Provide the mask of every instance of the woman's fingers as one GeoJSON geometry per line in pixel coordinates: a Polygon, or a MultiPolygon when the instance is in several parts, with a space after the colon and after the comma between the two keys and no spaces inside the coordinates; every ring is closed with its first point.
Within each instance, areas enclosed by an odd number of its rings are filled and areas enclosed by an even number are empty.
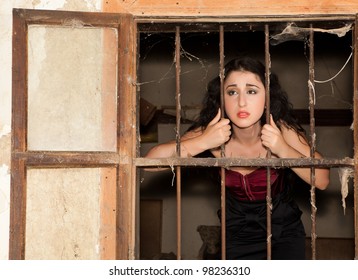
{"type": "Polygon", "coordinates": [[[221,111],[219,107],[217,115],[212,119],[208,125],[209,126],[216,124],[218,121],[219,123],[219,121],[221,117],[221,111]]]}

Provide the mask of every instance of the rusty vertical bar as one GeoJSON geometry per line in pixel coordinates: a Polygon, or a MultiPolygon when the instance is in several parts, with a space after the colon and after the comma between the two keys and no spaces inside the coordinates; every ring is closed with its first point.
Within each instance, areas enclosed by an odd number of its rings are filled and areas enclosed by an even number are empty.
{"type": "MultiPolygon", "coordinates": [[[[271,64],[269,48],[269,25],[265,23],[265,83],[266,101],[265,99],[266,107],[266,123],[270,123],[270,74],[271,64]]],[[[270,260],[272,259],[272,247],[271,240],[272,236],[271,221],[272,202],[271,191],[271,176],[270,167],[267,167],[267,186],[266,203],[267,231],[267,259],[270,260]]],[[[270,149],[267,149],[267,158],[271,158],[271,153],[270,149]]]]}
{"type": "MultiPolygon", "coordinates": [[[[177,157],[181,157],[180,148],[180,128],[181,118],[180,85],[180,77],[181,71],[180,52],[181,47],[180,36],[180,27],[176,25],[175,42],[175,54],[176,76],[176,153],[177,157]]],[[[177,259],[180,260],[181,258],[181,244],[182,240],[181,231],[181,167],[177,165],[176,170],[176,187],[177,193],[176,191],[177,198],[176,196],[177,204],[177,259]]]]}
{"type": "MultiPolygon", "coordinates": [[[[312,24],[310,25],[309,46],[309,79],[308,83],[309,97],[310,126],[310,157],[313,158],[315,157],[316,144],[315,129],[315,121],[314,112],[315,102],[314,79],[314,32],[312,24]]],[[[311,198],[311,239],[312,259],[315,260],[316,258],[316,237],[317,239],[316,230],[316,214],[317,210],[316,206],[315,187],[315,168],[311,166],[311,188],[310,192],[311,198]]]]}
{"type": "Polygon", "coordinates": [[[353,49],[354,55],[353,59],[354,59],[353,65],[354,69],[354,85],[353,83],[354,89],[353,105],[354,107],[353,112],[354,116],[353,120],[354,142],[354,214],[355,236],[355,259],[358,260],[358,49],[357,51],[358,43],[358,14],[355,20],[354,30],[353,32],[354,36],[353,43],[354,48],[353,49]]]}
{"type": "MultiPolygon", "coordinates": [[[[221,256],[222,260],[226,260],[226,203],[225,172],[225,168],[222,167],[221,170],[221,256]]],[[[219,35],[220,41],[219,45],[220,49],[220,102],[221,116],[223,119],[225,110],[224,97],[224,80],[225,76],[224,61],[224,29],[223,25],[220,25],[219,30],[219,35]]],[[[224,144],[221,147],[221,157],[225,157],[225,149],[224,144]]]]}

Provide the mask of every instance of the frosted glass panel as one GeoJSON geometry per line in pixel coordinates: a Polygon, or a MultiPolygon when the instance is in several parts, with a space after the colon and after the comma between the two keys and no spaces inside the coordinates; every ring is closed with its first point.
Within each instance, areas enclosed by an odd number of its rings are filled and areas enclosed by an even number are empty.
{"type": "Polygon", "coordinates": [[[97,151],[116,151],[117,108],[116,104],[117,78],[117,47],[118,35],[116,29],[104,28],[56,27],[30,26],[28,41],[28,150],[97,151]]]}
{"type": "Polygon", "coordinates": [[[108,172],[106,168],[102,168],[89,169],[28,169],[27,180],[26,233],[26,242],[25,259],[100,259],[101,199],[105,182],[104,175],[108,176],[108,172]]]}

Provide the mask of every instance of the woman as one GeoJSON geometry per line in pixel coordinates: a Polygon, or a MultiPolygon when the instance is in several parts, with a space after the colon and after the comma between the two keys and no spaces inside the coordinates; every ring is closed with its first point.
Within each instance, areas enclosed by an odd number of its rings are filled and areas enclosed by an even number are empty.
{"type": "MultiPolygon", "coordinates": [[[[272,157],[283,158],[301,158],[310,156],[310,148],[304,135],[304,131],[294,117],[292,111],[292,105],[288,102],[287,94],[283,91],[275,74],[270,74],[270,123],[265,125],[265,68],[262,63],[251,58],[232,59],[225,67],[224,90],[224,115],[220,110],[220,78],[218,77],[209,83],[208,90],[203,103],[203,108],[197,121],[181,139],[181,157],[197,156],[205,151],[210,151],[213,157],[221,158],[221,145],[224,145],[225,157],[242,158],[265,158],[269,148],[272,157]]],[[[267,245],[266,216],[266,168],[246,167],[231,167],[226,169],[226,259],[266,259],[267,245]]],[[[290,194],[291,176],[292,171],[305,182],[310,183],[310,168],[271,169],[272,213],[271,219],[272,241],[272,259],[305,259],[305,232],[300,218],[302,213],[293,200],[290,194]]],[[[156,158],[169,157],[175,155],[176,145],[173,141],[155,147],[148,152],[147,157],[156,158]]],[[[329,182],[329,169],[315,169],[315,187],[322,190],[326,188],[329,182]]],[[[321,158],[320,154],[316,153],[315,158],[321,158]]]]}

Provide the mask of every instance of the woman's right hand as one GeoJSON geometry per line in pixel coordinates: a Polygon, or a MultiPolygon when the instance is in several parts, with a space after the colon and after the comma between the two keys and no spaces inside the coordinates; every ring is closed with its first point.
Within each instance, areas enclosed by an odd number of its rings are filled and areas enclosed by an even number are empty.
{"type": "MultiPolygon", "coordinates": [[[[180,157],[191,157],[201,153],[207,150],[211,150],[218,147],[226,142],[230,139],[231,131],[230,121],[227,119],[221,119],[221,112],[219,108],[218,113],[211,121],[204,130],[200,128],[185,133],[181,139],[180,152],[180,157]]],[[[176,155],[176,141],[171,141],[166,143],[160,144],[154,147],[147,153],[146,158],[166,158],[171,157],[176,155]]]]}
{"type": "Polygon", "coordinates": [[[230,139],[231,131],[230,121],[229,119],[221,118],[221,111],[219,108],[217,115],[212,119],[203,132],[201,136],[200,136],[207,150],[216,148],[225,143],[230,139]]]}

